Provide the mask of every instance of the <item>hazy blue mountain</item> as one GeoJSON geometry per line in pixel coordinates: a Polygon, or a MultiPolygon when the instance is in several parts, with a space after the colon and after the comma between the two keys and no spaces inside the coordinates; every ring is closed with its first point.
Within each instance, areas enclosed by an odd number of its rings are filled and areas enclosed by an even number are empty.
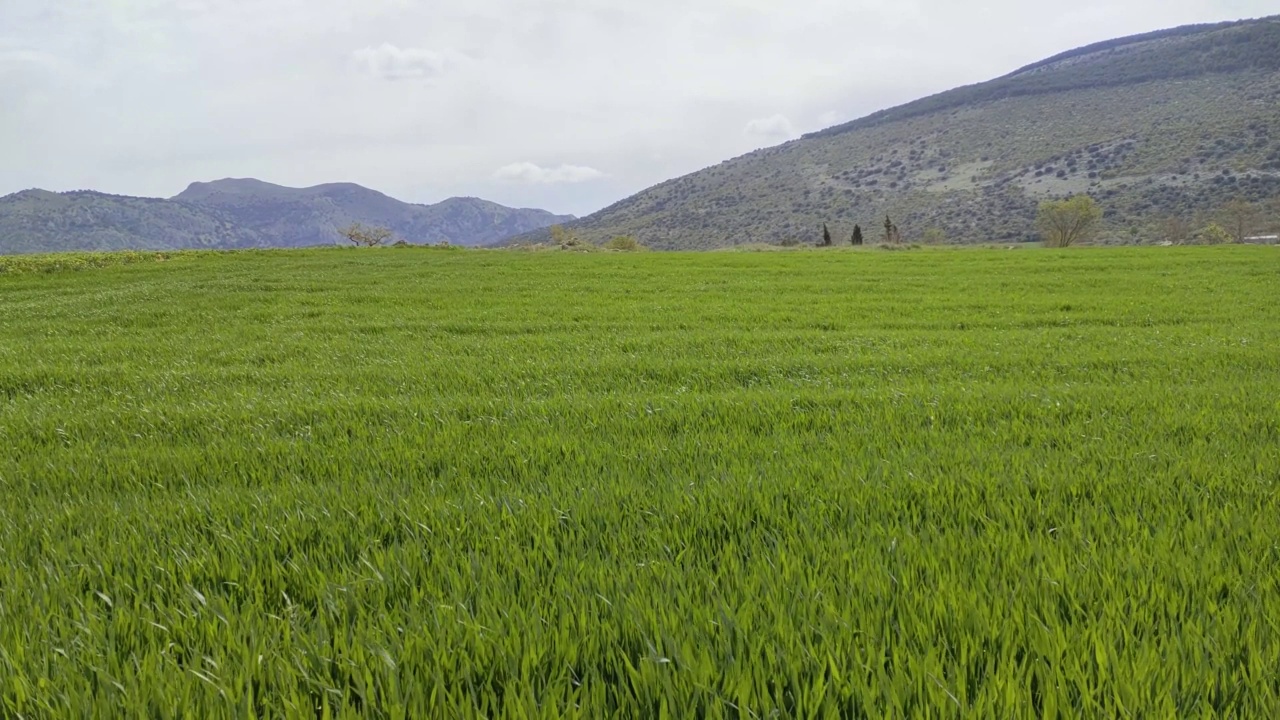
{"type": "Polygon", "coordinates": [[[89,191],[62,193],[31,190],[0,198],[0,253],[12,253],[84,250],[272,247],[294,247],[344,242],[338,230],[354,222],[390,227],[398,238],[414,243],[449,243],[469,246],[490,244],[512,236],[572,220],[572,216],[558,216],[542,210],[513,209],[476,198],[454,198],[432,205],[408,204],[355,184],[329,184],[298,190],[250,179],[229,179],[195,184],[172,199],[125,197],[89,191]]]}

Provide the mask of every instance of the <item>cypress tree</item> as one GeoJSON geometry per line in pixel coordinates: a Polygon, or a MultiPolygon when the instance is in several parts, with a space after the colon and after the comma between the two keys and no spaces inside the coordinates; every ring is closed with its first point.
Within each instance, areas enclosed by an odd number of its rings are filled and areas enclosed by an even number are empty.
{"type": "Polygon", "coordinates": [[[822,246],[826,247],[832,245],[832,237],[830,232],[826,224],[823,224],[823,241],[822,246]]]}
{"type": "Polygon", "coordinates": [[[884,242],[890,244],[901,243],[901,236],[898,228],[888,215],[886,215],[884,227],[885,231],[884,242]]]}
{"type": "Polygon", "coordinates": [[[860,225],[855,225],[855,226],[851,240],[851,244],[855,246],[859,246],[863,245],[863,234],[860,225]]]}

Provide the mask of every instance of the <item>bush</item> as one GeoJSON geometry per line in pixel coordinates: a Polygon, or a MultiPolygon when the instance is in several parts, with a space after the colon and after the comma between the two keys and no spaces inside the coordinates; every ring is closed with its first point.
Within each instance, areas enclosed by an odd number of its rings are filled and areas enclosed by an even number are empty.
{"type": "Polygon", "coordinates": [[[1069,199],[1060,201],[1046,201],[1040,205],[1036,223],[1047,247],[1062,248],[1084,241],[1091,237],[1102,216],[1102,211],[1094,199],[1086,195],[1079,195],[1069,199]]]}
{"type": "Polygon", "coordinates": [[[150,262],[164,262],[176,259],[186,259],[205,256],[220,251],[138,251],[127,250],[99,252],[71,252],[0,256],[0,275],[11,274],[49,273],[86,270],[150,262]]]}
{"type": "Polygon", "coordinates": [[[1215,223],[1211,223],[1197,233],[1196,237],[1199,243],[1209,245],[1217,245],[1231,243],[1233,239],[1232,235],[1225,229],[1221,226],[1215,223]]]}
{"type": "Polygon", "coordinates": [[[603,247],[608,250],[619,251],[637,251],[645,249],[635,238],[628,236],[617,236],[605,243],[603,247]]]}
{"type": "Polygon", "coordinates": [[[558,245],[559,249],[564,251],[585,252],[594,252],[601,249],[591,243],[576,237],[570,237],[558,245]]]}

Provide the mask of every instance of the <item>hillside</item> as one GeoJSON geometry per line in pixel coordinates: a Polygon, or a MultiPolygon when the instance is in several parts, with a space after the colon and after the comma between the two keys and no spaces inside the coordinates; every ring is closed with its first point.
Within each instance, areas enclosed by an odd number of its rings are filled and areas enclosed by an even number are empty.
{"type": "Polygon", "coordinates": [[[32,190],[0,198],[0,253],[15,253],[84,250],[276,247],[298,247],[342,242],[338,229],[355,222],[390,227],[398,237],[413,243],[487,244],[572,219],[540,210],[514,209],[475,198],[453,198],[434,205],[408,204],[355,184],[332,184],[303,189],[288,188],[250,179],[232,179],[195,184],[171,200],[117,196],[89,191],[62,193],[32,190]]]}
{"type": "Polygon", "coordinates": [[[514,209],[476,198],[451,198],[434,205],[420,205],[404,203],[379,192],[350,183],[328,184],[302,189],[289,188],[249,179],[228,179],[210,183],[194,183],[187,190],[173,198],[174,202],[227,213],[243,226],[274,239],[273,245],[290,246],[325,244],[342,241],[336,230],[356,221],[390,228],[407,241],[417,243],[488,244],[512,236],[572,220],[571,216],[558,216],[543,210],[514,209]]]}
{"type": "Polygon", "coordinates": [[[0,198],[0,254],[79,250],[222,248],[259,247],[267,244],[261,236],[237,224],[230,216],[210,208],[202,208],[159,199],[117,196],[89,191],[56,193],[40,190],[29,190],[0,198]]]}
{"type": "Polygon", "coordinates": [[[581,238],[596,242],[627,234],[654,248],[708,248],[755,242],[814,241],[826,222],[839,237],[847,237],[856,222],[874,239],[888,213],[908,240],[929,238],[976,242],[1030,240],[1037,205],[1044,199],[1089,192],[1106,210],[1104,241],[1156,240],[1156,228],[1173,215],[1189,223],[1204,221],[1230,199],[1267,200],[1280,193],[1280,17],[1228,24],[1187,27],[1105,42],[1058,55],[987,83],[960,88],[734,159],[649,189],[570,225],[581,238]]]}

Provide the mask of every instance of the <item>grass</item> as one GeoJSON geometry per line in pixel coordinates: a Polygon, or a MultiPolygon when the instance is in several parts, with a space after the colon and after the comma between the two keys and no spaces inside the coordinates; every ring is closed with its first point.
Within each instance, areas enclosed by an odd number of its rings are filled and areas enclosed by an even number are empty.
{"type": "Polygon", "coordinates": [[[191,260],[210,255],[211,251],[186,250],[182,251],[129,251],[107,252],[72,252],[20,255],[0,255],[0,276],[8,274],[52,273],[86,270],[142,263],[167,262],[173,260],[191,260]]]}
{"type": "Polygon", "coordinates": [[[1280,252],[1272,247],[1100,250],[610,254],[326,250],[213,254],[71,272],[0,273],[0,647],[0,717],[1275,717],[1280,710],[1280,403],[1280,252]]]}

